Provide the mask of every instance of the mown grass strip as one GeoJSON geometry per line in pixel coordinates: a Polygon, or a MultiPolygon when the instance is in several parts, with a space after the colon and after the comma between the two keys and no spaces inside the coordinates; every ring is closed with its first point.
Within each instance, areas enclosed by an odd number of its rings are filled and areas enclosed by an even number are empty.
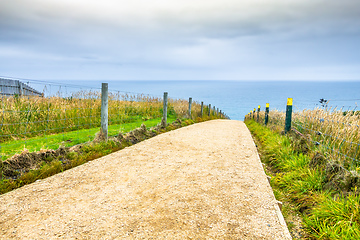
{"type": "MultiPolygon", "coordinates": [[[[1,144],[1,149],[2,161],[13,155],[17,153],[20,153],[26,149],[30,152],[40,151],[42,149],[56,149],[60,146],[66,147],[70,147],[79,144],[91,141],[95,138],[96,133],[99,132],[99,127],[88,129],[83,129],[75,131],[56,134],[44,136],[39,136],[31,138],[24,140],[19,140],[9,141],[1,144]]],[[[161,118],[150,119],[144,122],[145,121],[140,118],[135,121],[128,123],[112,125],[109,126],[108,131],[109,136],[115,136],[120,132],[125,133],[131,131],[131,130],[141,126],[142,123],[145,123],[147,127],[151,127],[155,126],[161,122],[161,118]]],[[[168,116],[168,122],[176,121],[176,116],[168,116]]]]}
{"type": "MultiPolygon", "coordinates": [[[[344,194],[334,191],[324,189],[325,173],[324,168],[318,167],[311,167],[309,164],[314,153],[311,149],[308,153],[301,152],[302,146],[298,146],[296,142],[291,137],[278,134],[252,120],[246,122],[246,123],[259,147],[259,152],[262,160],[267,166],[267,174],[272,176],[271,182],[276,198],[284,203],[283,213],[289,227],[294,229],[293,216],[297,214],[302,217],[304,228],[299,238],[306,239],[360,239],[360,218],[359,209],[360,197],[357,193],[357,189],[353,189],[352,193],[344,194]]],[[[294,237],[294,232],[290,229],[294,237]]]]}

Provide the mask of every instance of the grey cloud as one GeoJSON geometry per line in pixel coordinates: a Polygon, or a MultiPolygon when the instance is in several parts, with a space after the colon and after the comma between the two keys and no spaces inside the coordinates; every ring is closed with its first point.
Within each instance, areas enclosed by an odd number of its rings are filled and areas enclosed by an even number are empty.
{"type": "Polygon", "coordinates": [[[329,34],[360,32],[360,2],[352,1],[341,1],[341,3],[333,1],[294,1],[279,1],[276,3],[268,2],[261,6],[245,9],[240,4],[233,6],[229,13],[229,9],[212,9],[205,13],[206,17],[196,15],[198,10],[194,10],[187,12],[174,12],[168,13],[158,16],[158,20],[159,24],[166,22],[176,31],[183,33],[197,34],[199,36],[220,38],[249,36],[267,34],[279,34],[288,33],[301,35],[311,33],[325,35],[329,34]]]}
{"type": "MultiPolygon", "coordinates": [[[[252,65],[269,64],[275,68],[285,64],[305,64],[334,63],[336,56],[344,62],[359,61],[355,54],[351,53],[341,45],[348,42],[353,47],[357,44],[346,39],[359,38],[360,28],[360,2],[352,0],[337,1],[333,0],[302,0],[296,1],[280,0],[268,1],[264,0],[242,1],[235,0],[221,1],[175,1],[175,7],[167,0],[163,6],[160,1],[151,2],[135,0],[133,4],[123,1],[61,1],[51,2],[42,0],[12,1],[0,0],[0,48],[13,48],[18,52],[22,52],[30,59],[42,59],[37,66],[52,64],[53,72],[62,67],[76,72],[76,65],[90,72],[97,68],[107,69],[111,72],[130,72],[137,68],[144,69],[159,69],[150,72],[158,72],[162,70],[196,69],[200,72],[210,68],[232,72],[239,64],[252,65]],[[331,43],[325,40],[338,35],[343,36],[331,43]],[[142,8],[134,3],[143,3],[142,8]],[[113,66],[118,67],[110,71],[113,66]],[[331,56],[324,59],[322,56],[331,56]]],[[[0,53],[0,63],[5,62],[4,58],[0,53]]],[[[13,55],[15,65],[17,57],[13,55]]],[[[11,58],[11,50],[7,57],[11,58]]]]}

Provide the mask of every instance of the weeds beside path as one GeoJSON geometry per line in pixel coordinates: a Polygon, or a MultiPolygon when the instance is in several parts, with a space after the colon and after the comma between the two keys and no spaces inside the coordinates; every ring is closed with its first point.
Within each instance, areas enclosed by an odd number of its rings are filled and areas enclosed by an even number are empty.
{"type": "Polygon", "coordinates": [[[359,178],[357,172],[351,172],[341,175],[338,166],[322,157],[321,161],[318,153],[306,145],[306,141],[297,139],[295,135],[288,134],[285,136],[273,131],[251,120],[246,122],[254,137],[257,140],[262,161],[268,165],[270,171],[266,172],[271,176],[271,183],[274,189],[275,196],[284,203],[284,215],[292,232],[295,239],[350,239],[360,239],[360,197],[358,189],[359,183],[359,178]],[[296,215],[303,217],[304,230],[294,229],[297,227],[293,220],[296,215]]]}
{"type": "Polygon", "coordinates": [[[0,222],[0,234],[3,238],[66,239],[74,238],[83,239],[165,239],[207,238],[218,239],[289,239],[287,230],[279,221],[275,211],[276,202],[263,170],[250,134],[243,122],[226,120],[215,120],[196,124],[160,135],[96,160],[0,196],[0,211],[2,218],[0,222]]]}

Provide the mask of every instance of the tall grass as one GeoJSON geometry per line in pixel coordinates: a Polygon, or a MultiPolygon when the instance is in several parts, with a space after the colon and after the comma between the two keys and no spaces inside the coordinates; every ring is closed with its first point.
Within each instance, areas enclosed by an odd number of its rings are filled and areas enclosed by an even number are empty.
{"type": "MultiPolygon", "coordinates": [[[[292,121],[292,127],[306,137],[318,151],[325,155],[329,159],[339,163],[348,169],[354,169],[360,165],[360,115],[352,111],[344,111],[336,109],[326,108],[318,108],[311,110],[305,110],[293,112],[292,121]]],[[[269,121],[268,126],[273,130],[280,132],[284,130],[285,118],[285,113],[276,110],[269,113],[269,121]]],[[[261,112],[259,116],[259,120],[262,124],[264,121],[264,112],[261,112]]],[[[255,113],[255,121],[257,118],[257,113],[255,113]]]]}
{"type": "MultiPolygon", "coordinates": [[[[310,165],[311,157],[314,153],[310,151],[306,155],[298,151],[299,145],[291,137],[287,136],[281,135],[251,120],[245,122],[258,143],[261,159],[266,165],[267,175],[271,175],[271,186],[273,187],[276,198],[284,203],[283,212],[289,227],[293,220],[292,211],[295,210],[296,215],[303,217],[304,233],[310,235],[302,239],[320,239],[329,240],[346,239],[351,240],[356,239],[360,239],[360,196],[356,187],[346,194],[333,190],[324,187],[327,173],[323,167],[315,167],[310,165]]],[[[297,230],[289,229],[293,234],[297,230]]]]}
{"type": "Polygon", "coordinates": [[[357,166],[360,165],[360,151],[359,147],[360,141],[360,116],[351,112],[345,112],[335,109],[322,109],[318,108],[313,110],[304,110],[300,112],[295,112],[293,120],[293,127],[303,134],[307,134],[314,144],[318,145],[320,151],[326,154],[327,157],[333,160],[338,161],[347,167],[357,166]]]}
{"type": "MultiPolygon", "coordinates": [[[[84,129],[94,129],[100,127],[101,121],[101,93],[98,91],[80,91],[71,94],[69,97],[54,96],[50,97],[25,96],[27,97],[13,96],[9,97],[3,96],[0,103],[1,108],[0,115],[0,152],[4,153],[8,151],[4,147],[15,142],[19,143],[23,141],[26,146],[34,138],[44,137],[61,133],[72,132],[84,129]]],[[[147,121],[157,119],[161,119],[163,111],[163,99],[158,97],[153,97],[141,94],[130,94],[118,92],[109,92],[108,104],[109,126],[127,123],[147,121]]],[[[187,116],[188,110],[188,101],[179,99],[169,99],[168,113],[172,118],[179,117],[181,118],[187,116]]],[[[196,102],[192,105],[193,113],[192,118],[198,117],[200,110],[200,105],[196,102]]],[[[72,140],[75,144],[79,141],[72,140]]]]}
{"type": "MultiPolygon", "coordinates": [[[[89,91],[75,93],[70,97],[50,97],[46,98],[40,97],[1,97],[1,108],[0,119],[1,123],[0,136],[0,142],[48,134],[73,131],[74,130],[91,128],[100,126],[101,100],[99,92],[89,91]]],[[[140,117],[146,119],[157,118],[161,116],[162,100],[158,98],[152,98],[140,95],[134,96],[115,94],[109,94],[109,124],[115,124],[134,121],[140,117]]]]}

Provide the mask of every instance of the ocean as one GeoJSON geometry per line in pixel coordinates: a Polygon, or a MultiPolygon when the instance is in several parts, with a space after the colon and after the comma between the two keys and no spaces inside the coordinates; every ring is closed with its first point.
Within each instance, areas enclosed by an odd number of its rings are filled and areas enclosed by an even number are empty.
{"type": "MultiPolygon", "coordinates": [[[[328,105],[346,110],[358,109],[357,104],[360,100],[360,81],[333,81],[329,82],[323,81],[209,81],[204,80],[200,81],[107,81],[109,85],[109,91],[117,91],[148,94],[160,97],[162,97],[164,92],[168,92],[169,97],[179,99],[187,99],[192,96],[193,101],[202,102],[212,105],[226,113],[232,119],[239,120],[243,120],[245,115],[260,105],[263,111],[266,103],[270,103],[270,109],[276,109],[281,111],[285,111],[287,98],[293,98],[294,104],[294,111],[305,109],[311,109],[322,106],[319,102],[320,99],[328,100],[328,105]]],[[[73,91],[69,89],[79,90],[80,87],[73,88],[70,86],[82,86],[82,90],[93,88],[100,88],[103,81],[63,81],[58,85],[62,85],[60,90],[73,91]]],[[[35,88],[41,90],[41,84],[37,82],[28,83],[35,88]]],[[[58,86],[52,86],[55,90],[58,86]]]]}

